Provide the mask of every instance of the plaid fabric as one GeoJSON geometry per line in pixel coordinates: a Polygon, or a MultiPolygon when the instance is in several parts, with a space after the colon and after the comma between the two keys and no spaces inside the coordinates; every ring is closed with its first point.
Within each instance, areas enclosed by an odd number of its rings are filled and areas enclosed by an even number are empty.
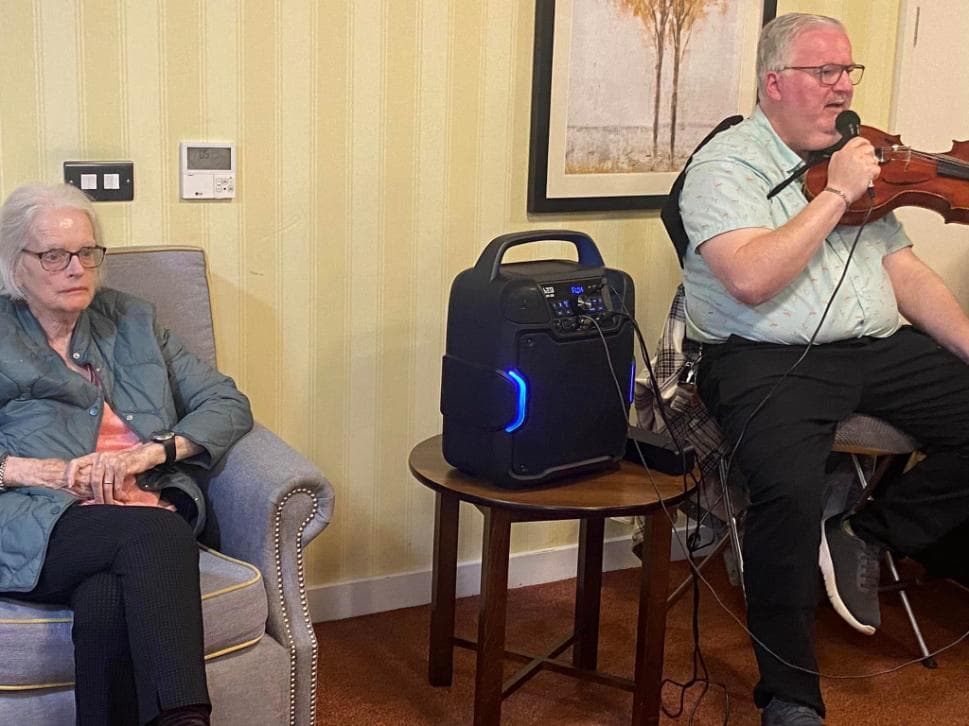
{"type": "MultiPolygon", "coordinates": [[[[699,397],[692,382],[695,366],[701,355],[700,344],[686,338],[685,307],[685,294],[682,284],[677,288],[652,364],[659,390],[659,397],[646,370],[638,377],[635,386],[634,403],[639,427],[659,433],[668,431],[667,426],[659,409],[661,399],[672,436],[676,441],[688,443],[694,447],[700,472],[700,480],[696,494],[681,505],[681,509],[696,521],[702,521],[719,533],[725,527],[726,517],[719,471],[720,462],[727,449],[719,427],[699,397]]],[[[734,482],[735,477],[731,475],[730,498],[738,512],[746,504],[742,486],[734,482]]],[[[633,535],[634,544],[642,541],[643,518],[636,517],[633,535]]]]}

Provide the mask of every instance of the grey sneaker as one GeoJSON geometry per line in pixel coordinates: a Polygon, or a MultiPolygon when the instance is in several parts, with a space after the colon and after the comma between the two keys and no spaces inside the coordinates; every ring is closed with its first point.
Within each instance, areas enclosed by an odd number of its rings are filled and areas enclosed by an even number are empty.
{"type": "Polygon", "coordinates": [[[844,528],[842,514],[826,519],[822,525],[819,561],[827,594],[837,613],[862,634],[871,635],[880,625],[880,614],[878,594],[880,548],[867,543],[844,528]]]}
{"type": "Polygon", "coordinates": [[[773,698],[762,712],[761,726],[824,726],[819,714],[810,707],[776,698],[773,698]]]}

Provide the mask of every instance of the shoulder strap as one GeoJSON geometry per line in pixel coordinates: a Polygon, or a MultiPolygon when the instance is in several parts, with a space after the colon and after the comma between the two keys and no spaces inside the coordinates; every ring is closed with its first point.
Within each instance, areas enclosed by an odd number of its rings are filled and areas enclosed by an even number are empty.
{"type": "Polygon", "coordinates": [[[680,213],[679,202],[687,170],[696,153],[714,137],[721,132],[733,126],[743,120],[743,116],[735,115],[723,120],[701,141],[691,154],[684,167],[675,180],[661,209],[660,216],[677,253],[681,268],[689,245],[689,242],[680,213]]]}

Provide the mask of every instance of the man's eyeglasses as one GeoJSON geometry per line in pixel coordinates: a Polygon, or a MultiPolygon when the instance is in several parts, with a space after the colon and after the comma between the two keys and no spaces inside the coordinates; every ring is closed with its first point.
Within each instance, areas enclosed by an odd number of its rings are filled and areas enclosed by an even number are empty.
{"type": "Polygon", "coordinates": [[[106,248],[102,246],[87,246],[73,253],[62,249],[53,249],[42,252],[37,252],[29,250],[22,250],[24,254],[32,255],[38,258],[43,269],[49,272],[57,272],[66,269],[70,264],[73,257],[77,257],[82,267],[92,269],[100,266],[105,256],[106,248]]]}
{"type": "Polygon", "coordinates": [[[815,76],[820,84],[826,86],[833,86],[838,83],[844,73],[846,73],[852,85],[858,85],[863,77],[865,66],[857,64],[846,65],[836,64],[827,64],[820,66],[790,66],[779,69],[786,70],[790,69],[803,71],[815,76]]]}

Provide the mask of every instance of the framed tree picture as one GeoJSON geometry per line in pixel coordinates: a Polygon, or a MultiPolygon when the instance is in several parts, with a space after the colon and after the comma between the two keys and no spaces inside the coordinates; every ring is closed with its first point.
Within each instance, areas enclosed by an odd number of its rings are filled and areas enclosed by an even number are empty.
{"type": "Polygon", "coordinates": [[[555,212],[647,209],[660,207],[672,183],[693,149],[720,120],[733,114],[750,114],[756,99],[755,58],[759,29],[776,14],[776,0],[536,0],[528,196],[528,212],[555,212]]]}

